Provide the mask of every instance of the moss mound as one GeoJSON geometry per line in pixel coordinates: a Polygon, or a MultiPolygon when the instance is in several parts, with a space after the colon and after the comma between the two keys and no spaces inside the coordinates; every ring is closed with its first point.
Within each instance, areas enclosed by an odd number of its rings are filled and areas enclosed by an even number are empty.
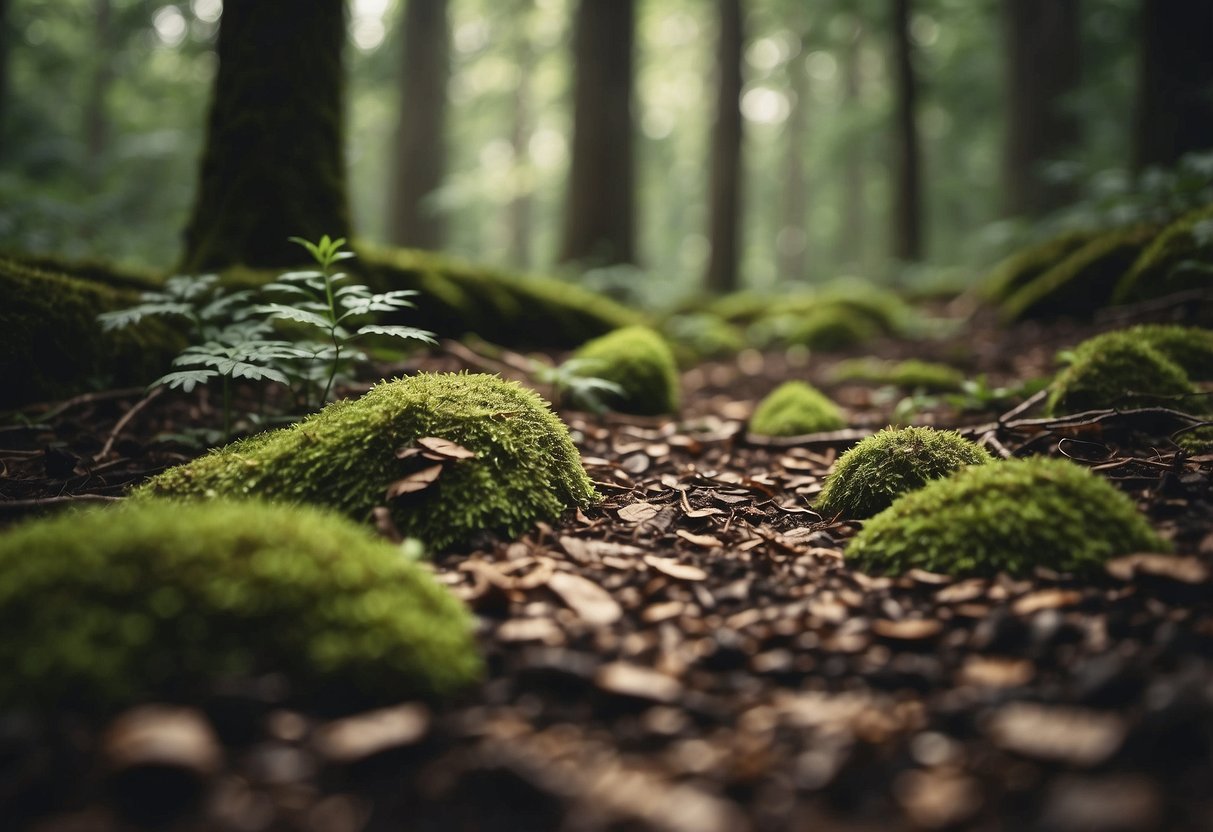
{"type": "Polygon", "coordinates": [[[1056,265],[1097,236],[1095,231],[1070,231],[1018,251],[998,263],[985,279],[982,293],[988,300],[999,302],[1008,298],[1017,290],[1030,283],[1041,274],[1056,265]]]}
{"type": "MultiPolygon", "coordinates": [[[[1131,330],[1108,333],[1079,345],[1075,350],[1073,363],[1058,375],[1051,385],[1045,411],[1050,414],[1062,414],[1114,407],[1130,408],[1163,404],[1174,406],[1173,397],[1190,396],[1198,392],[1180,365],[1131,330]]],[[[1194,397],[1180,407],[1199,406],[1194,397]]]]}
{"type": "Polygon", "coordinates": [[[793,436],[840,429],[845,426],[845,419],[842,412],[835,403],[811,385],[798,381],[790,381],[781,385],[765,397],[757,406],[750,420],[749,429],[752,434],[767,436],[793,436]]]}
{"type": "Polygon", "coordinates": [[[587,373],[619,385],[624,390],[621,396],[606,396],[608,405],[617,411],[645,415],[658,415],[676,412],[679,405],[679,379],[675,359],[669,346],[659,334],[644,326],[630,326],[615,331],[585,343],[573,354],[573,358],[587,361],[587,373]]]}
{"type": "Polygon", "coordinates": [[[734,356],[746,347],[745,337],[737,327],[715,315],[708,313],[689,313],[674,316],[665,321],[662,327],[663,333],[674,350],[681,366],[688,366],[705,359],[720,359],[734,356]]]}
{"type": "Polygon", "coordinates": [[[515,538],[539,521],[556,519],[567,507],[588,505],[596,496],[565,426],[537,394],[517,384],[486,375],[424,374],[379,384],[359,400],[338,401],[293,426],[245,439],[159,475],[140,489],[139,495],[188,497],[255,496],[273,501],[327,506],[357,520],[366,520],[375,506],[388,506],[399,529],[438,550],[466,544],[483,531],[515,538]],[[431,452],[417,441],[428,438],[445,439],[474,454],[431,452]]]}
{"type": "Polygon", "coordinates": [[[865,571],[899,574],[914,568],[949,574],[991,574],[1002,571],[1015,575],[1027,574],[1036,566],[1064,572],[1080,572],[1096,568],[1109,558],[1136,552],[1164,551],[1168,548],[1137,512],[1131,500],[1097,475],[1068,461],[1038,458],[1003,462],[967,468],[906,495],[866,523],[846,549],[846,558],[865,571]]]}
{"type": "Polygon", "coordinates": [[[414,696],[444,696],[475,680],[481,670],[471,635],[471,621],[461,604],[396,549],[342,518],[311,509],[219,502],[186,507],[161,501],[143,501],[113,509],[76,512],[26,524],[0,537],[0,658],[7,670],[0,679],[0,707],[105,709],[153,699],[190,699],[215,678],[283,672],[303,699],[346,694],[387,703],[414,696]]]}
{"type": "Polygon", "coordinates": [[[823,515],[865,518],[882,511],[901,495],[923,487],[929,481],[944,477],[965,466],[988,464],[992,459],[986,450],[954,432],[917,427],[886,429],[860,442],[840,457],[833,472],[827,477],[815,509],[823,515]]]}
{"type": "Polygon", "coordinates": [[[378,290],[412,289],[418,291],[415,310],[408,310],[410,323],[423,320],[427,328],[447,338],[473,333],[493,342],[514,347],[575,347],[589,338],[640,322],[641,316],[608,298],[577,285],[551,278],[515,274],[481,267],[447,256],[418,250],[377,248],[360,243],[355,267],[364,272],[368,283],[378,290]]]}
{"type": "Polygon", "coordinates": [[[1179,366],[1192,380],[1213,380],[1213,331],[1199,327],[1189,327],[1165,324],[1142,324],[1089,338],[1074,349],[1076,356],[1098,353],[1105,344],[1120,341],[1131,341],[1148,345],[1179,366]]]}
{"type": "Polygon", "coordinates": [[[836,382],[860,382],[895,386],[911,390],[922,390],[930,392],[949,392],[961,390],[965,375],[959,370],[948,365],[911,359],[902,361],[884,361],[868,357],[839,362],[831,374],[831,379],[836,382]]]}
{"type": "Polygon", "coordinates": [[[1213,261],[1213,204],[1188,213],[1163,229],[1144,250],[1116,286],[1113,297],[1115,302],[1121,303],[1150,298],[1188,289],[1205,288],[1210,284],[1209,266],[1213,261]],[[1193,263],[1204,265],[1205,269],[1191,267],[1193,263]]]}
{"type": "Polygon", "coordinates": [[[1139,225],[1105,233],[1087,242],[1011,294],[1002,305],[1002,318],[1007,321],[1044,317],[1071,316],[1088,316],[1109,302],[1117,285],[1158,231],[1155,225],[1139,225]]]}
{"type": "Polygon", "coordinates": [[[1180,434],[1175,440],[1177,445],[1191,456],[1213,454],[1213,426],[1200,426],[1180,434]]]}
{"type": "Polygon", "coordinates": [[[19,406],[34,401],[64,398],[78,392],[104,385],[144,384],[161,375],[183,343],[163,322],[151,321],[117,332],[104,332],[95,319],[99,312],[125,308],[139,299],[135,291],[46,271],[16,260],[0,259],[0,357],[0,377],[5,380],[0,392],[0,409],[19,406]]]}

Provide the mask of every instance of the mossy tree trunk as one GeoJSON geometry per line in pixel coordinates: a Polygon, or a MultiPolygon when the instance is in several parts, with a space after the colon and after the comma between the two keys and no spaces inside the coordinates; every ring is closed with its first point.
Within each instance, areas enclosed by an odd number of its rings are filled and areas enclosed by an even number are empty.
{"type": "Polygon", "coordinates": [[[308,0],[305,4],[283,0],[229,0],[224,5],[217,48],[218,62],[196,200],[186,231],[182,271],[196,272],[240,264],[256,267],[278,267],[300,263],[302,250],[287,240],[291,235],[315,240],[322,235],[349,236],[349,216],[343,148],[344,90],[342,51],[346,36],[345,0],[308,0]]]}
{"type": "Polygon", "coordinates": [[[892,0],[892,25],[894,89],[895,108],[893,154],[893,213],[892,256],[900,261],[911,262],[921,260],[923,252],[921,224],[922,217],[921,166],[916,114],[917,89],[913,63],[913,52],[910,32],[911,0],[892,0]]]}
{"type": "Polygon", "coordinates": [[[1064,97],[1077,88],[1080,74],[1080,6],[1078,0],[1002,0],[1005,63],[1006,125],[1003,152],[1003,184],[1006,214],[1036,217],[1069,202],[1074,190],[1051,183],[1042,176],[1041,166],[1075,151],[1079,136],[1079,124],[1075,115],[1064,110],[1064,97]]]}
{"type": "Polygon", "coordinates": [[[631,107],[633,82],[634,0],[581,0],[576,17],[573,44],[575,71],[573,140],[569,187],[560,260],[602,264],[634,262],[634,184],[631,107]]]}
{"type": "Polygon", "coordinates": [[[738,289],[738,271],[740,226],[742,119],[740,108],[742,82],[743,20],[740,0],[719,0],[719,12],[717,108],[712,137],[710,178],[709,237],[711,249],[705,282],[709,290],[724,293],[738,289]]]}
{"type": "Polygon", "coordinates": [[[445,129],[448,98],[447,89],[450,73],[450,32],[447,0],[408,0],[403,19],[401,33],[404,55],[401,70],[402,97],[396,144],[395,172],[390,221],[390,238],[394,244],[436,250],[442,246],[445,231],[442,217],[429,202],[441,184],[446,170],[446,144],[445,129]]]}
{"type": "Polygon", "coordinates": [[[1134,158],[1134,166],[1139,170],[1152,165],[1171,166],[1184,154],[1213,148],[1213,4],[1205,0],[1142,0],[1140,16],[1140,51],[1134,158]]]}

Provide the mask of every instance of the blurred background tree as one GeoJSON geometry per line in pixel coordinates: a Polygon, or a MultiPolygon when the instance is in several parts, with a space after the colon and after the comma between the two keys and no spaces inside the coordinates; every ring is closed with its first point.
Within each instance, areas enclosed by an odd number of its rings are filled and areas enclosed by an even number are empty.
{"type": "MultiPolygon", "coordinates": [[[[856,274],[874,280],[914,281],[938,265],[985,264],[1018,238],[1027,223],[1088,182],[1127,176],[1134,165],[1163,161],[1194,147],[1209,148],[1210,6],[1181,0],[1053,0],[744,0],[736,108],[740,116],[736,227],[736,285],[761,289],[856,274]],[[897,211],[908,188],[895,146],[904,145],[909,112],[917,139],[917,209],[897,211]],[[1036,29],[1047,59],[1026,54],[1022,31],[1043,5],[1057,25],[1036,29]],[[1173,31],[1148,16],[1159,8],[1196,47],[1180,52],[1173,31]],[[1035,60],[1043,74],[1033,90],[1013,67],[1035,60]],[[915,246],[903,236],[905,216],[917,225],[915,246]],[[929,258],[923,266],[905,268],[918,254],[929,258]],[[1012,194],[1011,181],[1033,191],[1012,194]]],[[[478,262],[558,272],[654,305],[701,291],[711,257],[712,138],[723,87],[717,81],[721,4],[692,0],[444,0],[348,0],[346,157],[353,233],[371,240],[434,246],[478,262]],[[589,135],[631,162],[595,163],[596,181],[578,174],[577,101],[609,89],[605,80],[579,95],[576,80],[591,48],[603,50],[599,70],[612,72],[612,122],[589,135]],[[604,223],[587,234],[571,232],[575,217],[609,205],[604,223]],[[577,39],[578,19],[591,11],[616,16],[588,27],[596,37],[577,39]]],[[[0,0],[0,247],[112,259],[166,270],[179,261],[196,189],[223,2],[213,0],[0,0]]]]}

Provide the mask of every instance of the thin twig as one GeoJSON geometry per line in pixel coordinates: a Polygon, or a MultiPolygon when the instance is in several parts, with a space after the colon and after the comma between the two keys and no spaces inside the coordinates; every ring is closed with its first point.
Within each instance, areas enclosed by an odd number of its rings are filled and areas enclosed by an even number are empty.
{"type": "Polygon", "coordinates": [[[130,408],[118,421],[110,432],[100,452],[93,457],[94,462],[101,460],[109,454],[119,435],[132,419],[149,404],[163,393],[166,387],[158,386],[150,391],[138,402],[130,408]]]}
{"type": "MultiPolygon", "coordinates": [[[[48,421],[77,406],[97,402],[132,396],[143,392],[145,388],[141,387],[132,387],[93,392],[81,394],[61,402],[45,413],[40,414],[40,418],[44,421],[48,421]]],[[[27,406],[24,410],[35,410],[42,407],[51,407],[55,402],[44,402],[27,406]]]]}
{"type": "Polygon", "coordinates": [[[0,501],[0,511],[8,511],[59,505],[96,502],[103,503],[122,502],[125,498],[121,497],[92,494],[82,494],[80,495],[73,495],[31,499],[0,501]]]}
{"type": "Polygon", "coordinates": [[[445,338],[440,345],[446,351],[466,364],[484,371],[499,374],[503,377],[524,380],[530,378],[527,374],[510,364],[487,357],[473,350],[462,343],[445,338]]]}
{"type": "Polygon", "coordinates": [[[1047,397],[1050,391],[1046,388],[1038,391],[1010,410],[998,417],[998,424],[1005,424],[1022,415],[1047,397]]]}

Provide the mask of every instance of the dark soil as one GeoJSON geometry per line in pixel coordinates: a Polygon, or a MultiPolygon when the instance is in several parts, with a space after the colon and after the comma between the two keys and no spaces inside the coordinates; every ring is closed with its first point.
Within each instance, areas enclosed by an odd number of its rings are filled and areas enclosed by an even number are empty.
{"type": "MultiPolygon", "coordinates": [[[[527,536],[436,559],[434,573],[475,610],[489,675],[481,688],[439,710],[406,702],[385,711],[340,715],[299,710],[286,680],[273,678],[219,686],[190,708],[135,711],[104,727],[69,719],[0,719],[0,818],[44,830],[125,829],[141,824],[187,830],[668,830],[672,831],[970,829],[1109,830],[1213,830],[1213,457],[1184,457],[1165,436],[1179,427],[1166,412],[1045,421],[1032,411],[960,413],[941,403],[917,421],[963,429],[1001,455],[1064,454],[1092,467],[1136,499],[1176,554],[1118,560],[1102,576],[1080,580],[1042,570],[1031,579],[964,579],[919,572],[896,580],[853,572],[840,555],[858,525],[819,517],[809,507],[831,462],[851,443],[886,424],[897,397],[857,384],[828,389],[851,413],[851,430],[783,444],[746,439],[743,422],[758,397],[791,376],[822,382],[836,356],[817,356],[801,367],[781,356],[749,354],[686,372],[681,421],[564,413],[605,502],[527,536]]],[[[86,398],[0,429],[0,522],[86,499],[107,499],[192,452],[154,436],[216,421],[207,403],[166,395],[141,407],[105,449],[116,423],[141,399],[140,391],[86,398]]],[[[1053,353],[1093,330],[1061,325],[999,332],[979,327],[952,341],[879,344],[877,354],[947,359],[998,384],[1048,373],[1053,353]]],[[[468,366],[449,352],[391,372],[468,366]]]]}

